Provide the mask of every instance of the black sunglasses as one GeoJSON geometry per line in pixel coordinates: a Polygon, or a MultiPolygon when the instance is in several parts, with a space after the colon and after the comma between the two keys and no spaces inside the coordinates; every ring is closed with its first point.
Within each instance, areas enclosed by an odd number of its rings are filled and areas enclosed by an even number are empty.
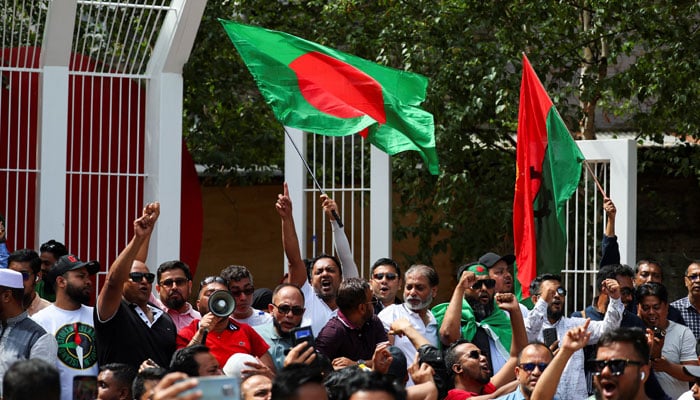
{"type": "Polygon", "coordinates": [[[168,287],[172,287],[174,283],[178,287],[182,286],[188,282],[188,279],[184,278],[177,278],[175,279],[167,279],[161,282],[160,283],[161,286],[168,287]]]}
{"type": "Polygon", "coordinates": [[[472,290],[479,290],[482,286],[486,286],[487,289],[492,289],[495,287],[496,281],[493,279],[488,278],[490,279],[477,280],[472,286],[472,290]]]}
{"type": "Polygon", "coordinates": [[[642,362],[625,359],[612,359],[610,360],[588,360],[587,363],[588,370],[595,376],[601,375],[606,366],[609,367],[612,376],[621,376],[628,364],[641,366],[642,362]]]}
{"type": "Polygon", "coordinates": [[[148,284],[152,283],[155,279],[155,274],[151,273],[135,272],[130,272],[129,275],[130,280],[137,283],[142,281],[143,278],[145,278],[148,284]]]}
{"type": "Polygon", "coordinates": [[[381,280],[385,278],[385,276],[387,280],[392,281],[398,278],[398,275],[395,273],[377,273],[373,275],[373,278],[376,280],[381,280]]]}
{"type": "Polygon", "coordinates": [[[536,369],[534,368],[539,368],[540,372],[544,371],[548,365],[548,363],[535,363],[532,362],[528,363],[523,363],[519,364],[519,367],[523,369],[525,371],[529,373],[530,373],[536,369]]]}
{"type": "Polygon", "coordinates": [[[481,356],[481,352],[478,350],[471,350],[470,352],[466,353],[464,354],[466,354],[468,358],[479,360],[481,356]]]}
{"type": "Polygon", "coordinates": [[[294,316],[300,316],[304,314],[305,310],[305,308],[299,306],[279,305],[275,305],[274,303],[270,303],[275,307],[276,307],[281,314],[285,315],[289,313],[291,311],[294,316]]]}
{"type": "Polygon", "coordinates": [[[241,295],[241,293],[245,294],[246,296],[250,296],[254,293],[255,289],[253,286],[252,288],[248,288],[241,290],[237,289],[233,290],[229,290],[231,294],[233,297],[237,297],[241,295]]]}

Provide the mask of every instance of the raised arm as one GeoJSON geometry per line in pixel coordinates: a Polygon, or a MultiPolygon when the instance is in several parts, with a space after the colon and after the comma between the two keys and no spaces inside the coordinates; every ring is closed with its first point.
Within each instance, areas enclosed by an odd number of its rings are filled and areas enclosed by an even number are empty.
{"type": "Polygon", "coordinates": [[[461,320],[462,306],[464,299],[464,295],[467,290],[471,290],[471,286],[477,281],[474,272],[466,271],[462,273],[458,283],[453,292],[451,299],[445,312],[443,320],[439,330],[439,337],[443,345],[448,346],[457,340],[461,337],[461,320]]]}
{"type": "Polygon", "coordinates": [[[337,254],[341,263],[343,280],[344,279],[359,277],[359,273],[353,257],[351,248],[343,227],[340,227],[332,213],[337,210],[337,206],[334,200],[330,198],[325,194],[321,194],[321,199],[323,208],[331,223],[334,242],[337,254]]]}
{"type": "Polygon", "coordinates": [[[520,351],[527,345],[528,341],[522,314],[517,298],[511,293],[496,293],[495,299],[499,307],[510,314],[510,319],[512,331],[510,354],[510,358],[491,380],[494,386],[499,387],[512,381],[516,378],[514,372],[515,367],[517,363],[520,351]]]}
{"type": "Polygon", "coordinates": [[[603,207],[606,214],[606,222],[605,231],[602,239],[601,248],[601,253],[600,266],[603,266],[620,263],[620,257],[619,246],[615,232],[615,224],[616,208],[611,199],[607,198],[604,201],[603,207]]]}
{"type": "Polygon", "coordinates": [[[564,369],[572,355],[587,344],[590,337],[590,333],[587,329],[591,319],[587,319],[584,325],[570,329],[563,337],[556,355],[543,372],[538,380],[529,400],[552,400],[555,394],[564,369]]]}
{"type": "Polygon", "coordinates": [[[281,218],[282,230],[282,242],[285,254],[288,260],[289,266],[289,274],[287,280],[288,282],[300,287],[308,280],[306,267],[301,255],[299,243],[295,228],[292,211],[292,203],[289,194],[287,183],[285,182],[283,188],[283,194],[278,194],[278,199],[276,203],[276,209],[281,218]]]}
{"type": "Polygon", "coordinates": [[[118,256],[110,267],[105,283],[99,294],[97,302],[97,314],[101,321],[106,321],[112,318],[117,311],[122,297],[123,285],[128,279],[132,264],[140,248],[151,234],[160,212],[160,204],[157,202],[147,204],[143,211],[142,216],[135,220],[133,224],[134,234],[131,240],[118,256]]]}

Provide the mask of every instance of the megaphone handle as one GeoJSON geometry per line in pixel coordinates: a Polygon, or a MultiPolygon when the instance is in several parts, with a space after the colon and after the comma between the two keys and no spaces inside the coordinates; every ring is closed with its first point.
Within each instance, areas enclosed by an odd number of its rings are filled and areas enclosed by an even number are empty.
{"type": "Polygon", "coordinates": [[[202,345],[205,345],[207,337],[209,330],[207,329],[205,329],[202,335],[201,342],[202,345]]]}

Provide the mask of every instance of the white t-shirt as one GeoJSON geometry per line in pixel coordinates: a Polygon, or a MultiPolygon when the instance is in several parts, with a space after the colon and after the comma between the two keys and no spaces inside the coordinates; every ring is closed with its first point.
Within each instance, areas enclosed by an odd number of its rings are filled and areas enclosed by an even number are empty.
{"type": "Polygon", "coordinates": [[[253,309],[253,312],[251,316],[243,319],[233,318],[237,322],[245,323],[251,326],[256,326],[266,324],[272,322],[272,316],[268,313],[257,309],[253,309]]]}
{"type": "Polygon", "coordinates": [[[331,310],[329,306],[321,299],[317,295],[315,291],[308,281],[305,281],[301,288],[302,293],[304,294],[305,302],[305,308],[306,308],[304,316],[310,318],[314,336],[316,336],[331,318],[337,315],[337,310],[331,310]]]}
{"type": "Polygon", "coordinates": [[[78,309],[72,311],[61,309],[53,304],[30,317],[57,339],[58,347],[56,365],[60,373],[61,385],[61,400],[73,400],[73,382],[75,376],[98,376],[97,354],[95,343],[95,332],[93,320],[93,307],[83,305],[78,309]],[[82,357],[79,357],[78,345],[82,351],[82,357]]]}
{"type": "MultiPolygon", "coordinates": [[[[680,364],[681,362],[697,360],[696,350],[696,340],[692,332],[688,327],[669,321],[669,325],[667,329],[662,350],[662,356],[671,363],[680,364]]],[[[680,397],[684,392],[688,391],[688,382],[679,380],[664,372],[655,371],[656,376],[664,392],[673,399],[680,397]]]]}

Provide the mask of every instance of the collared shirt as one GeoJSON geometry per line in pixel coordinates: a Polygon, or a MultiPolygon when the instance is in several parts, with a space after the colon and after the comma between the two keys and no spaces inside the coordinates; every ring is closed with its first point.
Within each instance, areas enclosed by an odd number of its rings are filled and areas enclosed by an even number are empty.
{"type": "Polygon", "coordinates": [[[42,298],[37,294],[32,301],[27,309],[28,314],[29,316],[33,316],[35,314],[39,311],[51,305],[52,303],[42,298]]]}
{"type": "MultiPolygon", "coordinates": [[[[516,389],[515,391],[506,394],[502,396],[496,398],[495,400],[525,400],[525,397],[522,391],[521,386],[520,384],[516,389]]],[[[559,400],[557,396],[554,396],[553,400],[559,400]]]]}
{"type": "Polygon", "coordinates": [[[153,320],[151,321],[141,307],[134,303],[132,303],[129,305],[147,326],[151,328],[164,313],[164,311],[154,305],[147,303],[147,306],[153,315],[153,320]]]}
{"type": "Polygon", "coordinates": [[[251,326],[255,327],[266,324],[272,321],[272,316],[268,313],[261,310],[256,309],[252,308],[253,311],[250,317],[240,319],[234,318],[237,322],[245,323],[251,326]]]}
{"type": "MultiPolygon", "coordinates": [[[[387,307],[379,313],[378,318],[382,321],[385,331],[389,331],[392,323],[397,319],[406,318],[410,321],[414,328],[434,346],[438,347],[438,323],[430,310],[427,311],[428,323],[426,324],[418,313],[407,308],[407,303],[396,305],[391,305],[387,307]]],[[[394,339],[394,345],[402,350],[405,355],[407,360],[414,360],[417,350],[410,340],[405,335],[402,337],[396,336],[394,339]]]]}
{"type": "Polygon", "coordinates": [[[687,327],[692,331],[696,338],[700,336],[700,313],[690,302],[689,297],[685,297],[677,300],[670,305],[674,307],[679,310],[685,322],[687,327]]]}
{"type": "MultiPolygon", "coordinates": [[[[536,341],[544,342],[542,330],[546,328],[555,327],[559,340],[563,337],[569,329],[583,325],[586,320],[582,318],[574,318],[562,317],[552,325],[547,318],[547,310],[548,304],[540,297],[534,307],[529,313],[525,321],[525,326],[529,342],[536,341]]],[[[582,348],[574,353],[564,369],[555,395],[562,400],[577,400],[588,397],[588,393],[584,369],[584,354],[582,348]]],[[[591,333],[589,344],[596,344],[604,332],[620,326],[624,307],[620,299],[611,299],[603,321],[591,321],[587,330],[591,333]]]]}
{"type": "Polygon", "coordinates": [[[177,310],[168,308],[160,299],[151,293],[149,301],[151,302],[164,311],[170,316],[178,331],[188,325],[196,319],[201,319],[201,315],[198,311],[193,308],[189,302],[185,302],[186,308],[185,312],[180,312],[177,310]]]}
{"type": "Polygon", "coordinates": [[[256,326],[255,328],[257,332],[269,346],[268,352],[271,356],[277,371],[281,371],[284,366],[284,360],[286,356],[287,350],[293,347],[292,337],[281,337],[271,320],[269,323],[256,326]]]}
{"type": "Polygon", "coordinates": [[[322,354],[326,355],[331,361],[340,357],[345,357],[355,361],[362,359],[371,359],[374,353],[377,344],[388,340],[387,336],[382,323],[373,313],[371,319],[361,326],[356,326],[339,310],[337,316],[331,319],[319,333],[315,341],[317,350],[322,354]]]}

